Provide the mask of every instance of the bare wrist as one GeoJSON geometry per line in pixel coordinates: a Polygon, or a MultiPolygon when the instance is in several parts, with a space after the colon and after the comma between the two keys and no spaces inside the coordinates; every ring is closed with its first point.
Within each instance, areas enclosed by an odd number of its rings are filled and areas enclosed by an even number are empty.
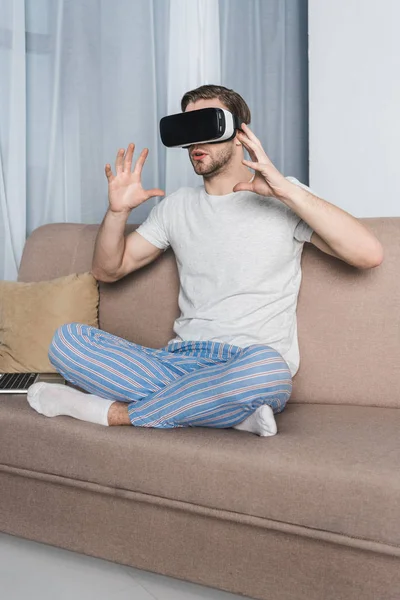
{"type": "Polygon", "coordinates": [[[121,215],[125,217],[129,216],[130,213],[132,209],[128,209],[119,211],[116,211],[112,210],[109,206],[108,211],[109,213],[114,216],[120,219],[121,215]]]}
{"type": "Polygon", "coordinates": [[[307,191],[298,185],[290,182],[288,186],[285,187],[282,194],[281,200],[287,204],[299,202],[302,202],[307,194],[307,191]]]}

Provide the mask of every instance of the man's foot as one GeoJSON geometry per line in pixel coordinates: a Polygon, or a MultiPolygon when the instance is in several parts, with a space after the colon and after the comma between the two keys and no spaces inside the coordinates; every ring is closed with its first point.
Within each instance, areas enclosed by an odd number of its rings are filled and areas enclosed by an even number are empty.
{"type": "Polygon", "coordinates": [[[44,416],[51,417],[63,415],[90,422],[103,425],[108,425],[108,412],[114,401],[105,399],[98,396],[81,392],[66,385],[39,382],[32,385],[28,388],[27,397],[28,402],[33,409],[44,416]]]}
{"type": "Polygon", "coordinates": [[[277,427],[272,409],[269,405],[263,405],[243,421],[232,428],[236,429],[246,431],[262,436],[274,436],[277,432],[277,427]]]}

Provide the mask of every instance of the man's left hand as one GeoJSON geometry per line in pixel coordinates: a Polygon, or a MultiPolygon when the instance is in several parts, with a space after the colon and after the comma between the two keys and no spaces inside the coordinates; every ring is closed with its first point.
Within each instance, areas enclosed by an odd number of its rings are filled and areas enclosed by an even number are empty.
{"type": "Polygon", "coordinates": [[[242,160],[243,164],[255,170],[255,176],[252,182],[240,182],[234,186],[233,191],[236,192],[246,190],[262,195],[276,198],[282,200],[290,196],[290,192],[293,188],[293,184],[285,178],[273,164],[268,157],[263,148],[259,140],[247,125],[243,123],[241,127],[243,131],[238,131],[237,136],[239,140],[248,151],[252,161],[242,160]]]}

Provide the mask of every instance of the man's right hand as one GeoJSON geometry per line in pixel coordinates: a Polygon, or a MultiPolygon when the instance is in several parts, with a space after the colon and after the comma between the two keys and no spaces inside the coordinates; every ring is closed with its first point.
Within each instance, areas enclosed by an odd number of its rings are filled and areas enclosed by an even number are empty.
{"type": "Polygon", "coordinates": [[[131,172],[132,160],[135,146],[132,142],[128,147],[126,154],[124,149],[120,149],[117,155],[115,166],[117,175],[113,175],[110,164],[105,165],[105,173],[108,180],[108,194],[110,209],[113,213],[128,213],[133,209],[152,197],[165,195],[165,191],[158,189],[144,190],[141,183],[141,174],[143,166],[148,154],[148,149],[146,148],[142,151],[137,161],[133,172],[131,172]]]}

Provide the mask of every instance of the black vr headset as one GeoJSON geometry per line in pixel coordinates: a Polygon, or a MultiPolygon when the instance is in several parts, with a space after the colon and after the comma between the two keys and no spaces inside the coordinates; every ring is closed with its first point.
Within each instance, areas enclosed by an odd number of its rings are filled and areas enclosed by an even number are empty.
{"type": "Polygon", "coordinates": [[[164,145],[171,148],[186,148],[192,145],[208,143],[219,143],[228,141],[234,138],[241,124],[238,117],[225,109],[219,108],[207,108],[203,109],[180,113],[164,117],[160,121],[160,131],[161,139],[164,145]]]}

